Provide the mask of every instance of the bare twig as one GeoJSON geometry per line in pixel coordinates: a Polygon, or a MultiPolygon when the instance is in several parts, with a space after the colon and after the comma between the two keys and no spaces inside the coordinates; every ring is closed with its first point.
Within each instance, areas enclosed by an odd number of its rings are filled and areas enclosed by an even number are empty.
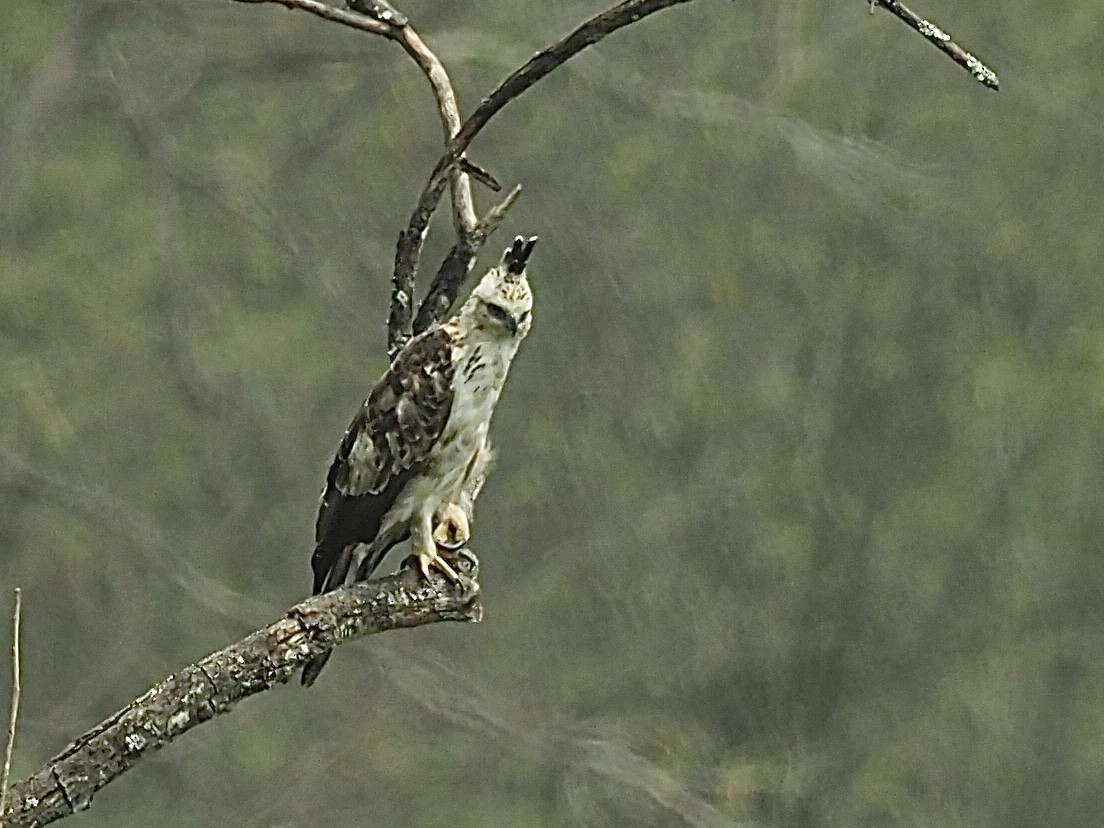
{"type": "Polygon", "coordinates": [[[974,55],[957,44],[943,29],[918,15],[897,0],[871,0],[871,13],[876,5],[880,6],[896,16],[968,71],[977,81],[994,90],[999,90],[999,79],[995,72],[974,55]]]}
{"type": "Polygon", "coordinates": [[[380,19],[355,11],[338,8],[316,0],[236,0],[237,2],[252,3],[275,3],[291,9],[298,9],[328,20],[360,30],[397,40],[401,26],[394,22],[380,19]]]}
{"type": "Polygon", "coordinates": [[[4,812],[8,798],[8,783],[17,725],[21,690],[20,661],[21,588],[14,588],[14,597],[12,652],[12,686],[9,724],[2,773],[0,773],[0,816],[4,812]]]}
{"type": "MultiPolygon", "coordinates": [[[[452,139],[433,171],[404,230],[400,234],[397,246],[394,279],[395,296],[399,303],[405,302],[408,313],[421,250],[430,220],[442,197],[450,169],[455,166],[473,139],[504,106],[572,57],[617,30],[661,10],[692,0],[627,0],[591,18],[560,40],[537,53],[525,64],[505,79],[480,104],[452,139]]],[[[431,294],[438,290],[436,282],[430,289],[431,294]]]]}
{"type": "Polygon", "coordinates": [[[502,185],[489,171],[475,163],[470,159],[462,157],[459,162],[459,167],[473,178],[486,186],[494,192],[499,192],[503,189],[502,185]]]}
{"type": "Polygon", "coordinates": [[[454,585],[437,575],[427,583],[413,565],[387,578],[362,582],[312,598],[291,608],[282,618],[171,676],[79,738],[30,777],[12,786],[0,817],[0,828],[36,828],[89,807],[96,793],[143,758],[194,727],[229,710],[242,699],[289,681],[308,659],[358,636],[444,621],[479,622],[482,613],[477,582],[477,560],[468,552],[457,564],[470,580],[466,586],[454,585]]]}
{"type": "Polygon", "coordinates": [[[518,184],[503,201],[488,211],[473,232],[460,239],[443,261],[425,298],[419,308],[413,327],[414,334],[422,332],[434,323],[441,320],[452,306],[476,257],[488,238],[493,234],[521,193],[521,188],[518,184]]]}
{"type": "Polygon", "coordinates": [[[354,10],[358,11],[385,22],[393,22],[398,25],[403,26],[407,24],[407,18],[394,7],[384,0],[347,0],[347,5],[354,10]]]}
{"type": "MultiPolygon", "coordinates": [[[[423,71],[433,88],[444,130],[446,143],[461,129],[461,119],[455,93],[449,77],[438,57],[429,49],[415,30],[408,25],[403,27],[400,43],[423,71]]],[[[469,178],[459,164],[453,167],[453,178],[452,182],[456,231],[461,238],[475,229],[477,222],[469,178]]]]}
{"type": "MultiPolygon", "coordinates": [[[[435,167],[404,230],[398,236],[391,302],[388,319],[388,354],[393,357],[409,337],[451,304],[447,295],[469,270],[480,242],[473,238],[478,223],[463,154],[474,138],[505,105],[582,50],[617,30],[657,12],[692,0],[627,0],[589,19],[565,37],[541,51],[503,81],[461,125],[454,91],[445,69],[402,14],[384,0],[351,0],[352,12],[338,9],[316,0],[238,0],[242,2],[274,2],[398,41],[417,63],[433,87],[448,143],[445,151],[435,167]],[[430,222],[448,182],[452,183],[454,218],[458,241],[442,265],[412,325],[415,282],[421,251],[430,222]]],[[[900,18],[969,71],[980,82],[996,90],[1000,84],[996,74],[978,58],[955,43],[941,28],[917,15],[897,0],[871,0],[871,10],[878,4],[900,18]]]]}
{"type": "MultiPolygon", "coordinates": [[[[460,131],[461,122],[457,101],[446,71],[434,53],[428,49],[415,31],[407,25],[399,42],[423,70],[434,89],[445,131],[446,145],[460,131]]],[[[416,270],[404,271],[402,279],[396,266],[387,326],[387,342],[388,355],[391,359],[410,337],[416,270]]],[[[455,163],[449,171],[453,194],[454,222],[459,246],[468,246],[478,222],[475,212],[469,176],[455,163]]]]}

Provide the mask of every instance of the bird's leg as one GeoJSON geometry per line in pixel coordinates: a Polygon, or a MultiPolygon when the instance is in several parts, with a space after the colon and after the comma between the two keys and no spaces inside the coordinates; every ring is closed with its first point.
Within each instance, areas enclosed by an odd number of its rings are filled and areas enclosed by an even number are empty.
{"type": "Polygon", "coordinates": [[[433,535],[433,512],[429,510],[423,510],[412,532],[412,538],[418,556],[420,569],[426,580],[430,580],[429,569],[431,565],[435,567],[453,583],[461,583],[460,577],[451,566],[439,555],[433,535]]]}

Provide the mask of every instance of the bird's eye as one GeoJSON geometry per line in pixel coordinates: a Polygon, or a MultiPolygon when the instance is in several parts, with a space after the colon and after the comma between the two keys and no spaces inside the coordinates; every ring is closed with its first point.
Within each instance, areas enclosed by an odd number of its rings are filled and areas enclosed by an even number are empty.
{"type": "Polygon", "coordinates": [[[488,303],[487,308],[490,315],[494,318],[499,320],[503,320],[507,319],[509,315],[503,307],[497,304],[492,303],[488,303]]]}

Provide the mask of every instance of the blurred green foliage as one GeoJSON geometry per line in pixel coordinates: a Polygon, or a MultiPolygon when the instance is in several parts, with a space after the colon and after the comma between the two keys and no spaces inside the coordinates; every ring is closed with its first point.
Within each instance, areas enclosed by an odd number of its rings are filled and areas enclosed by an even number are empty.
{"type": "MultiPolygon", "coordinates": [[[[486,622],[382,636],[343,647],[317,688],[273,691],[182,740],[103,791],[82,825],[649,826],[1085,826],[1104,819],[1104,570],[1104,319],[1101,125],[1104,121],[1104,28],[1095,3],[916,3],[1001,72],[1003,92],[991,94],[895,20],[852,0],[719,3],[700,0],[614,35],[514,102],[473,146],[473,158],[526,191],[486,260],[516,231],[542,235],[533,267],[537,318],[495,418],[499,460],[482,498],[473,547],[483,556],[486,622]]],[[[316,495],[342,428],[380,372],[393,244],[440,149],[441,135],[425,80],[394,45],[265,4],[13,0],[0,33],[0,586],[24,588],[24,706],[14,772],[21,776],[160,677],[268,621],[307,592],[316,495]]],[[[502,76],[603,4],[464,1],[401,6],[448,64],[467,109],[502,76]]],[[[450,243],[442,221],[426,252],[431,264],[450,243]]]]}

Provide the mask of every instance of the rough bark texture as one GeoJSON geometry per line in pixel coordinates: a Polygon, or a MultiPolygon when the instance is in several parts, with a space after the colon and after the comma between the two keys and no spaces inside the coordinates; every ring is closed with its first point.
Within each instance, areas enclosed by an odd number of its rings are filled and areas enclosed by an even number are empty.
{"type": "Polygon", "coordinates": [[[5,811],[0,816],[0,828],[29,828],[43,825],[89,807],[95,793],[151,752],[156,751],[195,726],[230,710],[239,700],[289,681],[308,659],[358,636],[442,621],[478,622],[481,618],[476,558],[469,553],[455,565],[471,581],[463,586],[452,585],[437,574],[427,583],[414,567],[406,567],[395,575],[354,585],[309,599],[291,608],[282,618],[171,676],[79,738],[30,777],[9,788],[5,811]]]}

